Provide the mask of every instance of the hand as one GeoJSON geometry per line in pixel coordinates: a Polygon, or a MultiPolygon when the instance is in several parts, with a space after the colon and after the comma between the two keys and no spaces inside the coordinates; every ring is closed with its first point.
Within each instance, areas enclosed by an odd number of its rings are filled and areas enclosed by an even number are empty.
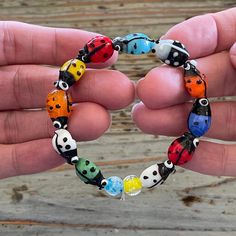
{"type": "MultiPolygon", "coordinates": [[[[207,93],[208,97],[217,97],[232,96],[236,95],[236,7],[222,12],[195,17],[179,24],[170,29],[163,38],[178,40],[184,44],[188,50],[192,58],[196,60],[198,69],[207,76],[208,88],[207,93]]],[[[192,107],[187,101],[191,99],[185,90],[183,79],[183,68],[171,68],[165,65],[158,68],[154,68],[145,77],[138,82],[137,89],[137,94],[142,102],[136,105],[133,109],[133,118],[139,128],[146,133],[176,136],[182,135],[187,129],[187,121],[188,115],[192,107]]],[[[221,144],[208,141],[200,141],[192,160],[183,167],[206,174],[222,176],[223,175],[236,176],[236,145],[221,144]]],[[[209,131],[205,136],[211,138],[225,140],[229,141],[236,140],[236,102],[211,102],[212,118],[212,125],[209,131]]]]}
{"type": "MultiPolygon", "coordinates": [[[[26,109],[45,108],[46,96],[50,91],[55,89],[53,82],[58,79],[59,69],[42,65],[49,65],[60,66],[66,61],[76,57],[79,50],[96,34],[80,30],[66,29],[57,29],[30,25],[17,22],[0,22],[0,92],[1,96],[0,105],[0,151],[1,155],[0,168],[0,178],[3,178],[17,175],[34,173],[52,168],[64,163],[64,159],[59,156],[52,148],[51,139],[54,132],[54,128],[46,110],[28,110],[26,109]]],[[[96,70],[96,68],[104,68],[115,62],[117,58],[117,53],[114,53],[113,57],[106,63],[94,65],[90,65],[94,70],[88,69],[83,77],[77,84],[72,87],[71,92],[73,100],[78,103],[70,119],[69,125],[68,129],[76,140],[92,140],[97,138],[107,130],[110,124],[110,116],[107,110],[121,109],[131,103],[134,98],[134,87],[132,82],[124,75],[118,71],[104,70],[96,70]]]]}

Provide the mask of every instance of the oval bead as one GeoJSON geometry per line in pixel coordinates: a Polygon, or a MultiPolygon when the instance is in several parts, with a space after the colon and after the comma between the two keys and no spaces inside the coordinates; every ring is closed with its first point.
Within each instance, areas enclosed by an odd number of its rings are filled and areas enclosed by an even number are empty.
{"type": "Polygon", "coordinates": [[[134,175],[128,175],[130,176],[126,176],[123,181],[124,189],[124,191],[127,195],[132,196],[138,195],[141,191],[142,187],[142,183],[139,177],[138,177],[134,175]]]}
{"type": "Polygon", "coordinates": [[[59,129],[57,130],[56,130],[54,135],[52,139],[52,145],[55,151],[59,154],[64,158],[65,158],[68,164],[74,164],[78,162],[79,158],[77,152],[77,143],[72,137],[68,130],[63,129],[59,129]]]}
{"type": "Polygon", "coordinates": [[[187,61],[184,65],[184,77],[185,85],[186,89],[190,95],[191,96],[194,98],[201,98],[206,97],[207,84],[205,80],[204,81],[205,76],[200,74],[200,72],[191,62],[187,61]]]}
{"type": "Polygon", "coordinates": [[[115,49],[128,54],[132,54],[137,55],[144,54],[150,52],[155,45],[155,41],[151,39],[146,35],[142,33],[132,33],[134,34],[130,34],[123,37],[118,37],[113,40],[113,44],[115,49]]]}
{"type": "Polygon", "coordinates": [[[211,124],[211,112],[210,105],[208,99],[204,98],[199,98],[198,100],[197,98],[193,106],[192,110],[189,115],[188,120],[188,126],[189,130],[195,137],[199,137],[204,135],[209,129],[211,124]]]}
{"type": "Polygon", "coordinates": [[[186,163],[191,160],[193,154],[195,150],[199,143],[199,140],[192,135],[191,133],[187,132],[185,134],[178,138],[173,141],[170,146],[168,150],[168,159],[175,165],[181,165],[186,163]]]}
{"type": "Polygon", "coordinates": [[[174,67],[178,67],[182,65],[188,60],[189,56],[189,54],[184,45],[179,42],[180,41],[172,40],[160,40],[154,47],[152,51],[152,52],[156,54],[156,55],[160,60],[166,64],[174,67]]]}
{"type": "Polygon", "coordinates": [[[63,128],[67,128],[67,125],[68,119],[72,112],[72,99],[70,95],[64,91],[62,90],[55,90],[51,92],[50,92],[47,97],[46,106],[48,113],[53,123],[54,127],[59,129],[63,128]]]}
{"type": "Polygon", "coordinates": [[[80,59],[86,63],[90,62],[95,63],[102,63],[107,61],[113,55],[114,51],[113,44],[111,39],[105,36],[97,36],[93,38],[85,45],[84,49],[80,50],[79,54],[77,58],[80,59]]]}
{"type": "Polygon", "coordinates": [[[100,189],[104,188],[107,183],[106,179],[103,176],[99,167],[94,163],[93,162],[83,158],[79,158],[79,161],[76,163],[75,168],[77,176],[81,179],[84,183],[98,186],[100,189]]]}
{"type": "Polygon", "coordinates": [[[54,84],[57,89],[67,90],[81,78],[85,72],[86,67],[85,63],[80,60],[76,59],[71,59],[63,64],[60,69],[59,74],[59,80],[55,82],[54,83],[54,84]]]}
{"type": "Polygon", "coordinates": [[[107,178],[107,183],[105,187],[104,188],[105,191],[111,196],[116,197],[120,197],[122,195],[123,189],[123,181],[120,177],[114,176],[110,176],[112,177],[107,178]]]}
{"type": "Polygon", "coordinates": [[[142,182],[142,186],[144,187],[151,188],[157,185],[160,185],[164,183],[164,182],[168,177],[171,173],[175,172],[175,167],[171,161],[169,160],[163,163],[155,164],[145,169],[140,176],[140,178],[142,182]]]}

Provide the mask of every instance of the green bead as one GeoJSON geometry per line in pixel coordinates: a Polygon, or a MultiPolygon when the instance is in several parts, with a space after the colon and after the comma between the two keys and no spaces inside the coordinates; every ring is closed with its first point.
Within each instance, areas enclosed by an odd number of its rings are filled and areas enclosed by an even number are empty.
{"type": "Polygon", "coordinates": [[[101,188],[103,188],[103,182],[104,178],[101,172],[99,167],[95,165],[96,164],[86,159],[80,157],[78,162],[75,164],[75,168],[77,176],[85,183],[88,184],[96,185],[101,188]]]}

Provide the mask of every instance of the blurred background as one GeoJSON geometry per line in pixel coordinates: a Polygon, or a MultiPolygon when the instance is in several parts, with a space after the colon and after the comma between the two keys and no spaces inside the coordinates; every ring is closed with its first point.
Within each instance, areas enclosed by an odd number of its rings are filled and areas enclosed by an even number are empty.
{"type": "MultiPolygon", "coordinates": [[[[219,177],[206,176],[179,168],[176,174],[170,177],[164,185],[149,191],[144,191],[136,197],[127,197],[126,201],[108,198],[104,193],[91,186],[85,185],[76,177],[73,169],[67,165],[49,171],[38,174],[0,180],[0,235],[46,235],[50,236],[63,235],[71,236],[104,235],[190,235],[194,236],[203,235],[236,235],[236,206],[236,179],[219,177]]],[[[39,1],[29,0],[0,0],[0,20],[12,20],[47,26],[78,28],[90,31],[94,31],[112,37],[121,36],[134,32],[142,32],[155,39],[164,34],[169,28],[178,23],[194,16],[211,12],[215,12],[236,6],[236,0],[209,0],[205,1],[189,0],[163,0],[157,1],[153,0],[127,1],[115,0],[43,0],[39,1]]],[[[147,135],[140,132],[133,123],[130,117],[131,106],[123,110],[112,112],[113,124],[104,136],[94,141],[79,144],[79,148],[82,155],[94,161],[99,165],[106,176],[117,175],[124,177],[129,174],[139,175],[144,168],[166,158],[166,151],[173,138],[169,137],[147,135]]],[[[122,71],[134,81],[144,77],[147,72],[160,64],[154,55],[144,55],[138,56],[120,55],[117,63],[111,68],[122,71]]]]}

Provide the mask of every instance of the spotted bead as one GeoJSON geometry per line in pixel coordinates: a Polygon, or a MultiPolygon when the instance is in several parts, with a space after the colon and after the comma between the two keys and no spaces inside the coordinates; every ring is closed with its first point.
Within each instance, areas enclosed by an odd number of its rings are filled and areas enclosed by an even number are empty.
{"type": "Polygon", "coordinates": [[[209,129],[211,124],[211,110],[209,102],[207,98],[197,98],[195,102],[191,111],[188,118],[188,126],[189,130],[195,137],[199,137],[204,135],[209,129]]]}
{"type": "Polygon", "coordinates": [[[113,55],[114,51],[113,44],[111,39],[105,36],[97,36],[93,38],[85,45],[84,49],[80,50],[79,54],[77,58],[81,60],[86,63],[90,62],[95,63],[102,63],[107,61],[113,55]]]}
{"type": "Polygon", "coordinates": [[[155,46],[153,47],[152,52],[156,54],[156,55],[161,61],[170,66],[177,67],[181,66],[188,60],[189,56],[189,54],[184,45],[178,41],[174,40],[159,40],[161,41],[157,42],[155,46]]]}
{"type": "Polygon", "coordinates": [[[192,135],[191,133],[187,132],[184,135],[174,140],[171,144],[168,150],[168,157],[171,162],[175,165],[181,165],[186,163],[191,160],[193,154],[195,150],[199,143],[199,140],[192,135]]]}
{"type": "Polygon", "coordinates": [[[68,130],[63,129],[59,129],[57,130],[56,130],[54,135],[52,139],[52,145],[55,151],[62,156],[66,160],[68,164],[74,164],[78,162],[79,158],[77,152],[77,143],[72,137],[68,130]]]}
{"type": "Polygon", "coordinates": [[[55,90],[51,92],[50,92],[47,97],[46,106],[47,110],[55,128],[59,129],[62,128],[67,128],[67,125],[68,119],[72,112],[72,99],[70,95],[66,92],[62,90],[55,90]]]}
{"type": "Polygon", "coordinates": [[[152,188],[157,185],[159,185],[163,184],[170,174],[175,172],[175,167],[171,161],[169,160],[168,160],[163,163],[158,163],[151,166],[145,169],[140,176],[141,182],[142,180],[142,185],[143,187],[152,188]]]}
{"type": "Polygon", "coordinates": [[[59,74],[59,80],[53,83],[57,89],[67,90],[81,78],[85,72],[86,67],[85,63],[80,60],[76,59],[72,59],[64,63],[60,69],[59,74]]]}
{"type": "Polygon", "coordinates": [[[201,98],[206,97],[207,85],[206,81],[205,80],[205,76],[201,74],[199,70],[197,69],[195,65],[194,65],[189,61],[187,61],[184,65],[184,77],[185,85],[186,89],[190,95],[191,96],[194,98],[201,98]]]}
{"type": "Polygon", "coordinates": [[[107,181],[103,176],[99,167],[94,163],[93,162],[83,158],[80,158],[78,162],[76,163],[75,168],[77,176],[81,179],[84,183],[98,186],[101,189],[105,187],[107,183],[107,181]]]}
{"type": "Polygon", "coordinates": [[[130,34],[123,37],[118,37],[113,40],[113,44],[115,49],[120,51],[124,53],[131,54],[139,55],[140,54],[144,54],[150,52],[155,45],[155,41],[151,39],[146,35],[142,33],[132,33],[134,34],[130,34]]]}

